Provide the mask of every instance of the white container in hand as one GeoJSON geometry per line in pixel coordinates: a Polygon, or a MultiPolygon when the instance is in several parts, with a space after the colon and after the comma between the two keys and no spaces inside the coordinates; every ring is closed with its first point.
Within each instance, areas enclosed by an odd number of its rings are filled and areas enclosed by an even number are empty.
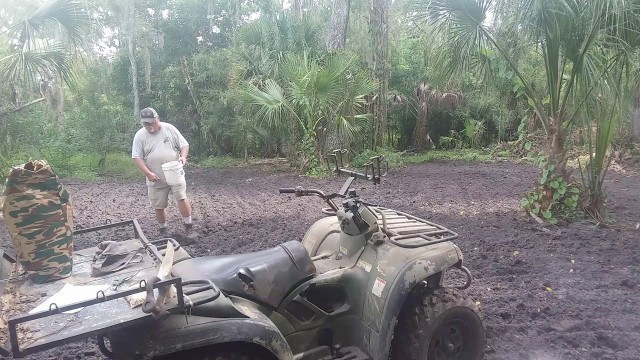
{"type": "Polygon", "coordinates": [[[171,161],[166,163],[162,164],[162,169],[164,173],[167,184],[173,186],[179,185],[186,184],[185,176],[185,172],[184,172],[182,163],[179,161],[171,161]]]}

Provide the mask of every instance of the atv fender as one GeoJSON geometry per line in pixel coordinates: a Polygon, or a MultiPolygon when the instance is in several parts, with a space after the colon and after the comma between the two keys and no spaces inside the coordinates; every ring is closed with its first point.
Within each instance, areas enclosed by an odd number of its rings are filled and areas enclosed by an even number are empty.
{"type": "Polygon", "coordinates": [[[240,303],[233,304],[241,317],[226,318],[190,315],[174,315],[162,322],[149,323],[125,329],[109,335],[111,347],[117,358],[129,359],[150,358],[154,356],[172,354],[178,356],[181,351],[208,347],[221,344],[236,343],[252,343],[262,347],[281,360],[287,360],[294,359],[291,350],[282,334],[273,323],[253,303],[241,299],[240,303]]]}
{"type": "Polygon", "coordinates": [[[333,248],[328,243],[339,240],[341,229],[338,220],[336,216],[329,216],[316,221],[308,230],[303,238],[302,242],[309,255],[313,257],[321,253],[320,249],[324,250],[326,249],[329,253],[333,252],[333,248]]]}
{"type": "Polygon", "coordinates": [[[425,279],[429,286],[436,287],[441,286],[445,270],[453,266],[462,266],[463,254],[458,247],[449,241],[420,248],[410,249],[402,248],[386,243],[376,249],[377,254],[372,254],[368,251],[364,253],[361,259],[374,255],[377,259],[377,267],[371,270],[372,274],[363,309],[363,320],[372,330],[368,342],[370,353],[374,359],[387,360],[397,318],[401,308],[412,289],[425,279]]]}

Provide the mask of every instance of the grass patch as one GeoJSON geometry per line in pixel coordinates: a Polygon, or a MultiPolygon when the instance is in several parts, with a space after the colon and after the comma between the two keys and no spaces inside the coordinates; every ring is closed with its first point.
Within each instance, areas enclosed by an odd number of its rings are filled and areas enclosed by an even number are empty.
{"type": "Polygon", "coordinates": [[[494,160],[491,154],[482,152],[481,150],[475,149],[461,149],[459,150],[432,150],[422,153],[414,155],[406,155],[402,158],[405,164],[415,164],[432,161],[440,161],[444,160],[455,161],[488,162],[494,160]]]}
{"type": "Polygon", "coordinates": [[[106,156],[106,160],[99,174],[102,175],[114,176],[129,179],[143,178],[144,177],[140,172],[133,162],[130,154],[110,154],[106,156]]]}
{"type": "MultiPolygon", "coordinates": [[[[142,177],[129,154],[121,153],[113,153],[106,156],[104,163],[100,163],[101,155],[96,153],[80,153],[65,157],[62,153],[51,153],[44,157],[36,153],[32,154],[20,153],[10,156],[0,157],[0,182],[3,182],[11,167],[26,163],[30,159],[45,159],[53,168],[55,173],[62,178],[71,178],[85,180],[94,180],[102,176],[130,179],[137,179],[142,177]]],[[[447,160],[485,162],[493,160],[491,155],[475,149],[449,150],[433,150],[414,155],[403,155],[390,149],[380,149],[376,151],[366,150],[353,158],[350,165],[350,169],[361,169],[364,164],[368,162],[371,156],[384,155],[391,168],[406,165],[432,161],[447,160]]],[[[195,167],[217,169],[256,165],[260,165],[265,171],[272,172],[290,171],[291,167],[287,161],[282,159],[251,159],[247,162],[240,158],[235,158],[228,156],[219,156],[200,159],[194,159],[193,163],[195,167]]],[[[311,176],[322,178],[330,175],[323,165],[311,176]]]]}
{"type": "Polygon", "coordinates": [[[4,156],[0,153],[0,179],[3,184],[9,173],[12,167],[26,163],[29,159],[29,155],[22,153],[18,153],[16,154],[12,154],[9,156],[4,156]]]}
{"type": "Polygon", "coordinates": [[[491,162],[495,158],[487,151],[476,149],[440,150],[431,150],[417,154],[402,154],[391,149],[381,148],[375,151],[366,150],[356,155],[351,161],[349,167],[352,169],[362,169],[365,163],[369,162],[371,157],[379,155],[383,155],[390,168],[433,161],[460,161],[483,162],[491,162]]]}
{"type": "Polygon", "coordinates": [[[242,159],[230,157],[230,156],[214,156],[201,159],[196,159],[194,162],[195,165],[202,168],[206,168],[217,169],[235,167],[240,165],[245,164],[242,159]]]}
{"type": "Polygon", "coordinates": [[[117,153],[107,154],[102,163],[101,162],[102,156],[94,153],[88,154],[76,154],[70,157],[68,160],[61,164],[52,163],[54,169],[60,176],[84,180],[94,180],[102,176],[129,179],[142,178],[141,174],[133,162],[129,154],[117,153]]]}
{"type": "MultiPolygon", "coordinates": [[[[384,156],[385,161],[387,161],[390,167],[395,167],[400,166],[404,164],[403,158],[401,154],[392,149],[386,148],[380,148],[375,151],[367,149],[360,153],[355,156],[351,161],[351,166],[354,168],[363,168],[365,164],[370,162],[370,158],[376,156],[384,156]]],[[[348,159],[342,159],[345,161],[348,159]]]]}
{"type": "Polygon", "coordinates": [[[29,158],[45,160],[51,165],[55,173],[61,178],[71,178],[83,180],[94,180],[102,176],[118,177],[129,179],[139,178],[142,176],[132,161],[130,155],[122,153],[118,153],[108,154],[102,164],[100,163],[101,155],[94,153],[80,153],[69,156],[65,156],[57,153],[50,153],[49,156],[41,156],[35,153],[31,155],[22,154],[15,155],[10,158],[0,158],[0,170],[3,172],[0,178],[3,182],[5,178],[9,173],[11,167],[20,165],[28,162],[29,158]]]}

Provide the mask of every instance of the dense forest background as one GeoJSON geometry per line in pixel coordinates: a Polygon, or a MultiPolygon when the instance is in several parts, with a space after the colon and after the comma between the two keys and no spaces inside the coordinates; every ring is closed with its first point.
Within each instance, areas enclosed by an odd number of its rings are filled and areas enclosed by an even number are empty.
{"type": "Polygon", "coordinates": [[[0,168],[4,174],[13,165],[24,163],[31,157],[49,160],[60,174],[88,179],[104,174],[135,175],[129,154],[133,135],[140,127],[138,111],[148,105],[157,109],[162,120],[175,124],[190,142],[192,159],[203,166],[262,158],[285,157],[301,172],[316,176],[324,173],[323,156],[335,148],[347,148],[357,160],[381,152],[394,162],[402,162],[400,154],[422,154],[439,150],[476,151],[528,159],[542,167],[534,189],[523,198],[522,205],[532,216],[553,223],[583,210],[599,221],[604,219],[602,182],[610,164],[638,151],[634,141],[640,134],[640,91],[638,85],[638,47],[640,43],[640,1],[616,0],[283,0],[83,0],[6,0],[0,6],[0,168]]]}

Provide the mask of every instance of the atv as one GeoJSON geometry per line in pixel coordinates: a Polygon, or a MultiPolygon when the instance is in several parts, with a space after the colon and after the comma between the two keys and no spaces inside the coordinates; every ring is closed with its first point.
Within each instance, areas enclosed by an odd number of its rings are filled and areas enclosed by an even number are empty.
{"type": "MultiPolygon", "coordinates": [[[[290,241],[269,249],[252,253],[191,258],[176,242],[169,241],[164,247],[157,241],[148,241],[137,227],[136,234],[148,252],[156,256],[156,263],[166,257],[167,248],[172,247],[175,253],[168,277],[149,276],[132,289],[119,293],[97,295],[97,300],[61,307],[51,307],[42,316],[61,314],[70,309],[100,303],[104,310],[94,311],[96,324],[86,324],[70,338],[77,339],[84,335],[97,336],[100,349],[110,358],[125,359],[151,358],[170,359],[430,359],[483,359],[486,332],[475,304],[462,293],[472,282],[471,272],[463,265],[463,253],[453,242],[459,235],[442,226],[405,213],[368,203],[358,195],[352,185],[357,179],[380,184],[384,158],[372,157],[365,172],[348,171],[342,164],[343,151],[336,151],[326,159],[334,172],[348,177],[339,192],[328,194],[318,189],[307,189],[300,187],[278,189],[283,194],[320,197],[328,206],[321,210],[326,216],[312,225],[301,241],[290,241]],[[147,295],[139,311],[104,309],[106,304],[126,293],[142,292],[147,295]],[[444,287],[446,275],[455,273],[463,279],[454,286],[444,287]],[[177,296],[168,296],[173,287],[177,296]]],[[[14,357],[46,348],[21,349],[16,339],[11,338],[14,357]]],[[[35,320],[36,314],[10,321],[13,335],[17,324],[35,320]]],[[[49,340],[50,347],[64,342],[56,332],[49,340]]]]}

